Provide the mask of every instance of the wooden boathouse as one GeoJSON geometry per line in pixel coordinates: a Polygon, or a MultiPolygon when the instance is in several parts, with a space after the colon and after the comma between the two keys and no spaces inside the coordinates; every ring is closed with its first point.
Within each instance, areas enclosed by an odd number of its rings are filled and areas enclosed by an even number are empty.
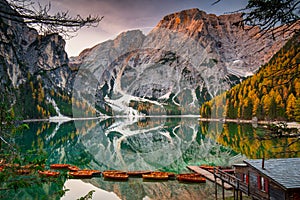
{"type": "MultiPolygon", "coordinates": [[[[216,168],[214,170],[214,174],[216,185],[218,180],[222,182],[223,186],[225,182],[233,187],[234,195],[234,199],[242,199],[243,195],[241,194],[243,193],[249,196],[255,200],[300,200],[300,158],[285,158],[281,159],[270,159],[266,160],[262,159],[249,160],[245,160],[243,164],[234,165],[235,172],[234,176],[226,173],[216,168]]],[[[224,198],[224,187],[223,189],[223,200],[224,198]]],[[[216,192],[216,200],[217,198],[217,189],[216,192]]]]}
{"type": "Polygon", "coordinates": [[[235,166],[235,176],[241,180],[248,185],[248,195],[254,199],[289,200],[300,200],[300,158],[287,158],[285,159],[272,159],[266,160],[262,159],[258,160],[245,160],[244,162],[247,166],[235,166]]]}

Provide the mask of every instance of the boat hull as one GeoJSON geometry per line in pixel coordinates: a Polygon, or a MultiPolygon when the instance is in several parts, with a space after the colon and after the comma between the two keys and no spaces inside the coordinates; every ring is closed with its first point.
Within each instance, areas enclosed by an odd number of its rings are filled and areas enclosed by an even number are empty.
{"type": "Polygon", "coordinates": [[[49,177],[55,177],[59,176],[60,172],[50,171],[51,170],[47,170],[45,171],[38,171],[39,175],[49,177]]]}
{"type": "Polygon", "coordinates": [[[105,179],[111,180],[126,181],[127,181],[129,177],[126,173],[122,172],[118,173],[119,172],[103,172],[102,174],[105,179]]]}
{"type": "Polygon", "coordinates": [[[180,174],[177,176],[177,180],[180,182],[184,182],[197,183],[204,183],[206,182],[206,178],[202,176],[199,174],[180,174]]]}
{"type": "Polygon", "coordinates": [[[68,172],[70,178],[86,179],[89,179],[93,177],[93,173],[89,171],[84,170],[84,171],[68,172]]]}
{"type": "Polygon", "coordinates": [[[143,174],[142,176],[144,181],[145,180],[168,180],[169,178],[169,174],[166,172],[152,172],[149,174],[143,174]]]}
{"type": "Polygon", "coordinates": [[[67,164],[51,164],[50,167],[52,169],[69,169],[67,168],[71,165],[67,164]]]}

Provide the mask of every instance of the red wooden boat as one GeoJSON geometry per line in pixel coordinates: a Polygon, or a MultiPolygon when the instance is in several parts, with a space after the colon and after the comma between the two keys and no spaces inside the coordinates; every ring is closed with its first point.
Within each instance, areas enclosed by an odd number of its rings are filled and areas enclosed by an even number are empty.
{"type": "Polygon", "coordinates": [[[167,180],[169,179],[169,175],[168,172],[152,172],[149,174],[144,174],[142,175],[143,179],[150,180],[167,180]]]}
{"type": "Polygon", "coordinates": [[[52,170],[40,171],[39,169],[38,173],[43,176],[52,177],[57,177],[60,173],[61,172],[50,171],[52,170]]]}
{"type": "Polygon", "coordinates": [[[102,173],[104,178],[106,179],[119,180],[124,181],[128,180],[129,175],[126,174],[126,172],[118,171],[120,172],[116,171],[105,171],[102,173]]]}
{"type": "Polygon", "coordinates": [[[80,171],[68,172],[68,173],[71,178],[81,178],[79,179],[88,178],[92,178],[93,176],[93,172],[92,172],[89,170],[78,170],[80,171]]]}
{"type": "Polygon", "coordinates": [[[50,168],[55,169],[69,169],[67,168],[71,165],[67,164],[52,164],[51,163],[50,168]]]}
{"type": "Polygon", "coordinates": [[[204,183],[206,182],[206,178],[199,174],[195,174],[191,173],[192,174],[180,174],[177,176],[177,180],[181,182],[185,182],[200,183],[204,183]]]}

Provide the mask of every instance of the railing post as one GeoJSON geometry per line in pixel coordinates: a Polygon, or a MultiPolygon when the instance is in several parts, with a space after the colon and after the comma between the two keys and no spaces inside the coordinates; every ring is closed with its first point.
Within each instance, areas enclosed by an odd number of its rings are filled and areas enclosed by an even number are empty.
{"type": "Polygon", "coordinates": [[[218,199],[217,194],[217,180],[215,166],[214,168],[214,172],[215,186],[215,196],[216,200],[218,199]]]}
{"type": "Polygon", "coordinates": [[[239,190],[239,180],[236,179],[236,199],[238,200],[238,198],[239,194],[238,196],[239,190]]]}
{"type": "Polygon", "coordinates": [[[224,185],[224,181],[222,179],[222,196],[223,200],[225,200],[225,196],[224,185]]]}

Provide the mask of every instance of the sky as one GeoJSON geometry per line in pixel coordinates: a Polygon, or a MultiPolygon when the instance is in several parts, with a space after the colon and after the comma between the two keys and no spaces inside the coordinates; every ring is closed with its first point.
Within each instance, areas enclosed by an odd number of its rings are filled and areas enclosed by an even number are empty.
{"type": "Polygon", "coordinates": [[[230,13],[246,6],[247,0],[221,0],[218,4],[212,5],[215,0],[34,0],[39,2],[41,5],[45,5],[50,2],[53,11],[69,11],[70,15],[76,16],[78,13],[83,17],[91,15],[105,16],[96,28],[83,28],[71,39],[66,41],[66,50],[69,56],[77,56],[82,51],[87,48],[90,48],[109,39],[113,39],[120,33],[128,30],[139,29],[143,31],[146,34],[166,15],[186,9],[197,8],[206,12],[218,15],[230,13]]]}

